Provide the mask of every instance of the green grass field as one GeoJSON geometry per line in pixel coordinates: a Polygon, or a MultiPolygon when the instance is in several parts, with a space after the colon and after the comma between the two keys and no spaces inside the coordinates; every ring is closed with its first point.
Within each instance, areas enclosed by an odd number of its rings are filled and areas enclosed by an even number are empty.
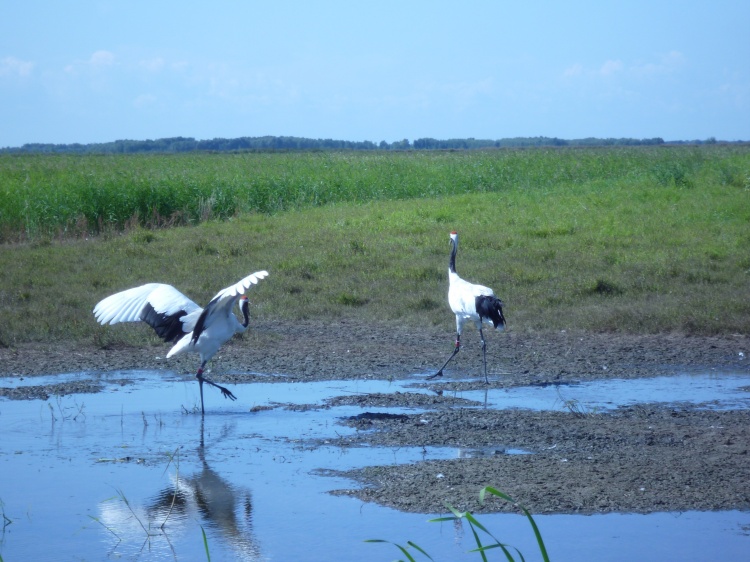
{"type": "Polygon", "coordinates": [[[637,333],[678,332],[696,334],[749,333],[750,321],[750,147],[705,146],[467,152],[227,154],[100,156],[0,156],[0,314],[0,345],[67,340],[96,341],[102,335],[90,312],[96,302],[108,294],[149,281],[170,282],[202,305],[220,288],[257,269],[268,269],[272,275],[253,292],[254,315],[282,319],[357,317],[373,321],[454,326],[446,304],[448,233],[455,228],[461,236],[457,267],[462,277],[493,287],[506,304],[506,316],[516,331],[573,329],[637,333]]]}

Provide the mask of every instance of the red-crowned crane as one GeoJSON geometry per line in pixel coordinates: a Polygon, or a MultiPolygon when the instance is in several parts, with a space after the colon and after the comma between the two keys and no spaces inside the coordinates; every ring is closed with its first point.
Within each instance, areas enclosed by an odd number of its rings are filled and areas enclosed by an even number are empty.
{"type": "Polygon", "coordinates": [[[481,338],[485,381],[488,385],[486,354],[486,345],[482,329],[482,322],[491,323],[496,329],[503,330],[505,326],[505,320],[502,307],[502,301],[496,297],[493,290],[487,287],[467,282],[456,273],[455,262],[458,246],[458,233],[454,230],[450,235],[450,242],[452,247],[449,260],[449,286],[448,299],[450,307],[456,317],[457,335],[453,352],[440,369],[428,378],[429,380],[443,375],[443,370],[446,366],[460,350],[460,339],[464,324],[469,321],[473,322],[479,332],[481,338]]]}
{"type": "Polygon", "coordinates": [[[186,352],[195,352],[200,355],[201,363],[196,375],[200,385],[201,411],[204,415],[203,382],[207,383],[219,389],[226,398],[237,400],[233,393],[203,376],[205,366],[223,344],[235,334],[244,332],[249,324],[248,301],[245,291],[269,275],[267,271],[259,271],[249,275],[238,282],[218,292],[204,309],[169,284],[151,283],[117,293],[104,299],[97,304],[93,312],[98,322],[102,324],[142,321],[151,326],[165,342],[177,342],[168,353],[167,358],[186,352]],[[244,319],[241,324],[232,309],[239,302],[244,319]]]}

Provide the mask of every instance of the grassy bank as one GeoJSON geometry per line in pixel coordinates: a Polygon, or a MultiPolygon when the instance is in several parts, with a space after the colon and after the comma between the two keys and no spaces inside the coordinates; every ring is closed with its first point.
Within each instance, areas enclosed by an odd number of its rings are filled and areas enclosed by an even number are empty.
{"type": "MultiPolygon", "coordinates": [[[[149,281],[171,282],[202,305],[219,289],[257,269],[268,269],[272,275],[252,292],[253,315],[268,319],[292,320],[318,317],[329,320],[351,317],[371,321],[437,325],[453,331],[454,322],[446,304],[448,235],[453,228],[462,234],[457,266],[464,277],[493,287],[505,302],[508,321],[514,330],[575,329],[637,333],[680,332],[695,334],[749,333],[750,322],[750,189],[722,168],[748,169],[748,153],[741,153],[728,162],[707,159],[686,177],[674,173],[663,182],[652,171],[536,185],[530,179],[492,191],[359,203],[336,203],[269,214],[237,212],[225,220],[208,220],[197,225],[154,230],[137,227],[86,239],[39,237],[30,242],[0,245],[0,345],[11,346],[25,342],[88,341],[100,344],[122,339],[139,343],[150,336],[146,330],[104,330],[96,325],[90,312],[97,301],[108,294],[149,281]]],[[[331,155],[288,155],[292,158],[325,158],[331,155]]],[[[447,167],[452,156],[442,154],[437,161],[447,167]]],[[[470,156],[457,155],[456,165],[464,166],[470,156]]],[[[532,158],[531,151],[519,157],[532,158]]]]}

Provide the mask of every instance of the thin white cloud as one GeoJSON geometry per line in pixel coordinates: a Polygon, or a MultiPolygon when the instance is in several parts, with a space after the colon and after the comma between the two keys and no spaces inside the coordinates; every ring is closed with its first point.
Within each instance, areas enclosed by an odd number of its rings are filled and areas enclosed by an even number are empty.
{"type": "Polygon", "coordinates": [[[594,78],[607,78],[628,75],[638,77],[658,76],[677,72],[687,64],[685,57],[681,52],[674,50],[658,56],[654,60],[633,62],[626,64],[622,60],[616,59],[607,60],[597,67],[587,67],[579,63],[572,64],[563,70],[562,77],[569,79],[574,79],[583,77],[594,78]]]}
{"type": "Polygon", "coordinates": [[[683,66],[685,63],[685,56],[681,52],[677,51],[672,51],[662,56],[662,62],[670,68],[675,68],[683,66]]]}
{"type": "Polygon", "coordinates": [[[565,77],[575,77],[580,76],[584,73],[584,69],[583,64],[577,63],[569,67],[564,70],[563,75],[565,77]]]}
{"type": "Polygon", "coordinates": [[[738,109],[745,109],[750,107],[750,83],[737,72],[732,75],[727,77],[727,81],[722,83],[717,87],[707,93],[708,97],[719,99],[725,104],[738,109]]]}
{"type": "Polygon", "coordinates": [[[597,67],[587,67],[580,63],[576,63],[564,69],[562,73],[563,78],[571,79],[582,78],[606,78],[627,75],[643,78],[651,76],[658,76],[677,72],[687,64],[685,57],[680,51],[672,51],[658,56],[654,60],[635,62],[627,65],[620,60],[607,60],[597,67]]]}
{"type": "Polygon", "coordinates": [[[31,75],[34,67],[34,63],[29,61],[24,61],[11,56],[0,59],[0,76],[10,76],[27,77],[31,75]]]}
{"type": "Polygon", "coordinates": [[[606,77],[615,75],[621,71],[623,67],[623,63],[619,60],[608,60],[599,68],[599,74],[606,77]]]}
{"type": "Polygon", "coordinates": [[[67,74],[76,75],[82,71],[84,72],[90,70],[100,70],[114,65],[116,58],[112,52],[104,50],[100,50],[95,52],[86,60],[77,60],[65,66],[64,70],[67,74]]]}
{"type": "Polygon", "coordinates": [[[149,72],[156,73],[164,69],[166,65],[166,61],[160,57],[155,58],[146,60],[141,60],[138,64],[139,67],[149,72]]]}
{"type": "Polygon", "coordinates": [[[677,71],[686,65],[686,61],[684,55],[680,52],[674,50],[662,55],[656,61],[634,64],[629,68],[634,74],[645,76],[672,73],[677,71]]]}
{"type": "Polygon", "coordinates": [[[104,67],[113,65],[115,61],[115,56],[112,52],[104,50],[100,50],[93,53],[87,63],[93,67],[104,67]]]}

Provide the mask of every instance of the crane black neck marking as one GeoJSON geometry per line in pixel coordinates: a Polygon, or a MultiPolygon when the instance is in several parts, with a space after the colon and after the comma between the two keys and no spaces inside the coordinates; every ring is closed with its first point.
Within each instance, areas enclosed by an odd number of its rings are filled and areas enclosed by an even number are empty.
{"type": "Polygon", "coordinates": [[[449,271],[456,274],[455,261],[457,250],[457,244],[455,240],[451,239],[452,248],[449,261],[449,271]]]}

